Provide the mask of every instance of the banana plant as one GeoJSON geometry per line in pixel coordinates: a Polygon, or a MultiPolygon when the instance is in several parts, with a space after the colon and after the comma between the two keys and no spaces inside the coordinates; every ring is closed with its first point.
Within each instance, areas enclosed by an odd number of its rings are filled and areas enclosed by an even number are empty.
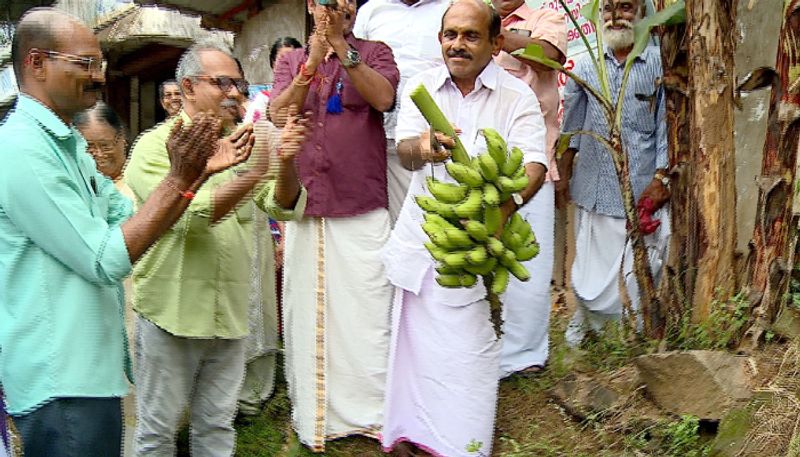
{"type": "MultiPolygon", "coordinates": [[[[679,0],[637,22],[634,28],[634,45],[626,60],[619,94],[612,94],[604,56],[602,10],[602,0],[592,0],[581,8],[580,13],[584,18],[593,23],[597,32],[596,45],[594,49],[564,0],[558,0],[579,33],[598,76],[600,88],[594,87],[559,63],[546,57],[541,46],[532,44],[513,53],[516,57],[527,59],[563,73],[581,87],[600,104],[607,123],[610,127],[605,137],[595,132],[582,130],[563,133],[559,139],[556,153],[559,158],[567,148],[574,135],[588,135],[604,146],[612,158],[619,181],[628,229],[628,237],[631,241],[634,255],[634,271],[641,294],[640,300],[644,334],[648,337],[655,337],[654,331],[657,327],[659,307],[654,281],[640,224],[630,177],[628,157],[621,139],[623,102],[628,80],[634,60],[646,49],[653,27],[677,24],[685,21],[685,0],[679,0]]],[[[620,281],[620,287],[624,289],[624,281],[620,281]]],[[[627,292],[622,290],[621,296],[627,296],[627,292]]]]}

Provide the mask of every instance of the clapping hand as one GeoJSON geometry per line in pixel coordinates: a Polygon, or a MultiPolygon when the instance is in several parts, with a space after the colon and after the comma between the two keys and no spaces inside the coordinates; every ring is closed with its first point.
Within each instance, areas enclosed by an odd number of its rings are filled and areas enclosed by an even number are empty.
{"type": "Polygon", "coordinates": [[[184,125],[183,119],[179,118],[171,129],[167,142],[167,149],[171,165],[170,176],[187,187],[199,179],[206,172],[209,160],[217,150],[217,139],[222,127],[222,121],[217,117],[204,113],[198,113],[192,120],[192,124],[188,126],[184,125]]]}
{"type": "Polygon", "coordinates": [[[246,161],[250,155],[255,141],[252,124],[248,123],[240,127],[234,132],[228,136],[217,140],[217,150],[209,159],[206,168],[206,174],[210,175],[226,169],[230,167],[246,161]]]}
{"type": "Polygon", "coordinates": [[[278,152],[278,157],[283,165],[292,165],[297,155],[301,149],[306,137],[308,121],[306,117],[298,114],[296,105],[289,106],[287,121],[282,131],[280,141],[280,146],[278,152]]]}

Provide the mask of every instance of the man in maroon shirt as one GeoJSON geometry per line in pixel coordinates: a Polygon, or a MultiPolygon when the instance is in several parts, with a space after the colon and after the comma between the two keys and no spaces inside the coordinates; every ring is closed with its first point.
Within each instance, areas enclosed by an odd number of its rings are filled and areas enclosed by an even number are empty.
{"type": "Polygon", "coordinates": [[[287,224],[284,268],[286,359],[286,371],[292,403],[294,425],[301,441],[316,451],[323,451],[325,440],[350,434],[377,435],[382,419],[389,340],[391,289],[379,254],[390,233],[386,173],[387,163],[383,113],[392,108],[400,75],[389,47],[382,43],[357,39],[350,33],[356,16],[356,0],[339,0],[336,6],[317,5],[314,0],[306,1],[317,26],[306,49],[298,49],[284,56],[275,69],[275,83],[270,112],[274,123],[280,127],[289,107],[295,105],[310,113],[311,132],[298,161],[299,175],[309,194],[304,220],[287,224]]]}

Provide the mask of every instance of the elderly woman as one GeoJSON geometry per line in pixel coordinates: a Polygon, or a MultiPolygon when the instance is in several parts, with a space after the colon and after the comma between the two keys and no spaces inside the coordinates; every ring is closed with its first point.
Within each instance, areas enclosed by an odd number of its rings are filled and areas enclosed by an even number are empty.
{"type": "MultiPolygon", "coordinates": [[[[99,172],[113,181],[119,192],[134,201],[133,194],[129,187],[124,183],[122,176],[129,154],[127,129],[117,114],[103,101],[98,101],[93,108],[80,113],[74,117],[73,122],[87,142],[87,151],[94,159],[99,172]]],[[[123,282],[125,294],[125,319],[128,344],[133,356],[133,325],[135,316],[132,309],[132,280],[128,278],[123,282]]],[[[135,409],[132,394],[124,399],[123,405],[125,425],[131,432],[125,436],[132,436],[132,431],[135,422],[135,409]]]]}

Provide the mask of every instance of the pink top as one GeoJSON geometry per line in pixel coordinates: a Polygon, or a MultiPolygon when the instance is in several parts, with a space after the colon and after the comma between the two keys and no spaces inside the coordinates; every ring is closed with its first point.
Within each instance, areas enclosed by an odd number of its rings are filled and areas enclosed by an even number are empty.
{"type": "MultiPolygon", "coordinates": [[[[560,128],[558,116],[560,97],[558,89],[558,71],[537,72],[528,65],[520,61],[503,50],[494,59],[501,67],[530,86],[538,98],[544,118],[546,129],[546,151],[549,163],[547,175],[548,180],[557,181],[559,178],[555,158],[555,148],[560,132],[560,128]]],[[[531,38],[545,41],[551,44],[561,51],[563,55],[567,55],[567,29],[564,16],[548,8],[533,10],[523,3],[519,8],[505,17],[502,21],[502,25],[507,29],[513,28],[531,31],[531,38]]]]}
{"type": "MultiPolygon", "coordinates": [[[[388,207],[386,139],[383,124],[383,114],[369,105],[352,84],[347,72],[342,66],[335,54],[318,67],[317,76],[311,85],[303,110],[311,113],[309,134],[297,162],[300,179],[309,193],[305,215],[313,217],[349,217],[388,207]],[[327,104],[340,79],[343,112],[336,114],[327,113],[327,104]]],[[[351,34],[345,38],[351,47],[358,51],[362,62],[385,77],[396,91],[400,76],[390,48],[381,42],[359,40],[351,34]]],[[[276,67],[272,99],[276,99],[290,84],[307,58],[306,49],[297,49],[280,58],[276,67]]]]}

